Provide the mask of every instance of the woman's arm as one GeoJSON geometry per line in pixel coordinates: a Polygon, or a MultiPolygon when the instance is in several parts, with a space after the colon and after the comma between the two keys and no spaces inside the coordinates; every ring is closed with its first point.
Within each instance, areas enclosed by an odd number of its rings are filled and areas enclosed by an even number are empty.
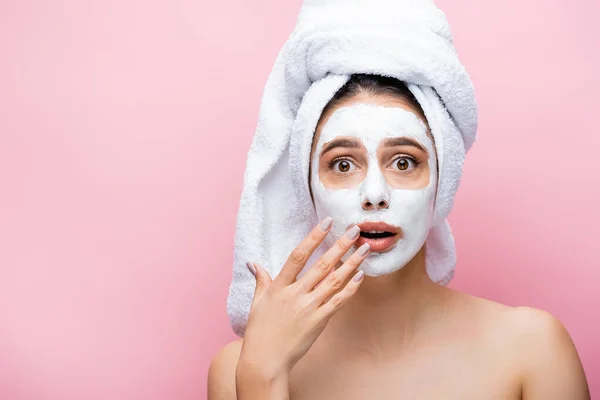
{"type": "Polygon", "coordinates": [[[548,312],[531,308],[524,308],[520,317],[526,328],[523,337],[522,348],[524,371],[522,392],[524,400],[590,400],[590,394],[584,371],[579,357],[571,337],[561,322],[548,312]]]}
{"type": "Polygon", "coordinates": [[[268,375],[266,369],[256,367],[240,358],[243,339],[239,339],[222,347],[212,360],[208,372],[208,400],[252,400],[256,399],[267,400],[272,399],[281,400],[288,399],[289,394],[287,373],[279,373],[268,375]]]}
{"type": "Polygon", "coordinates": [[[209,367],[208,376],[208,400],[237,400],[236,389],[236,368],[241,350],[242,340],[241,338],[222,347],[213,358],[209,367]]]}

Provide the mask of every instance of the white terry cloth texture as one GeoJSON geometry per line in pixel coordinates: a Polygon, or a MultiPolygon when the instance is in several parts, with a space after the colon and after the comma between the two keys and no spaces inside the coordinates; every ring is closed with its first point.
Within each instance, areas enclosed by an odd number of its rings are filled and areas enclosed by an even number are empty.
{"type": "MultiPolygon", "coordinates": [[[[278,55],[263,92],[256,131],[248,153],[243,188],[236,221],[233,274],[227,301],[227,311],[234,333],[243,338],[255,288],[255,279],[245,264],[247,260],[263,266],[273,279],[277,276],[290,253],[318,222],[310,195],[308,171],[312,138],[321,113],[326,104],[353,73],[368,73],[394,77],[404,81],[423,109],[433,135],[438,159],[439,179],[432,228],[426,241],[426,271],[434,282],[445,285],[452,279],[456,260],[453,237],[447,220],[461,176],[465,154],[474,142],[477,128],[477,112],[473,85],[454,48],[449,26],[444,13],[430,0],[304,0],[295,28],[278,55]]],[[[300,276],[328,249],[321,245],[310,258],[300,276]]]]}

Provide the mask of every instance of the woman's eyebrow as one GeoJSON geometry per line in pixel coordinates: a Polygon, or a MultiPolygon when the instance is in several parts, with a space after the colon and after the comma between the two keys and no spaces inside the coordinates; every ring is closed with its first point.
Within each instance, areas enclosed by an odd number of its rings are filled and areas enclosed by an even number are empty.
{"type": "Polygon", "coordinates": [[[360,148],[362,147],[360,143],[358,141],[350,139],[334,139],[334,140],[328,143],[324,148],[321,154],[322,157],[325,153],[338,147],[353,148],[360,148]]]}
{"type": "Polygon", "coordinates": [[[405,146],[412,146],[416,147],[422,151],[426,153],[427,153],[427,150],[419,143],[417,141],[410,138],[404,137],[399,137],[395,138],[385,139],[382,143],[384,147],[405,146]]]}

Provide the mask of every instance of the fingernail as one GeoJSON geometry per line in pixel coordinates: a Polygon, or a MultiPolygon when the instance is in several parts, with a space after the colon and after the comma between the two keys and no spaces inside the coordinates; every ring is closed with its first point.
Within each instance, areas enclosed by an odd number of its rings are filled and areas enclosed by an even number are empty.
{"type": "Polygon", "coordinates": [[[364,244],[360,246],[357,250],[357,253],[361,256],[363,256],[367,254],[370,248],[370,246],[368,243],[364,243],[364,244]]]}
{"type": "Polygon", "coordinates": [[[246,262],[246,265],[250,271],[255,277],[256,275],[256,270],[254,266],[251,262],[247,261],[249,262],[246,262]]]}
{"type": "Polygon", "coordinates": [[[321,230],[326,231],[331,226],[333,219],[329,216],[322,220],[322,221],[319,226],[321,230]]]}
{"type": "Polygon", "coordinates": [[[361,270],[359,270],[359,272],[355,274],[354,278],[353,276],[353,281],[356,282],[360,281],[362,277],[364,274],[365,273],[361,270]]]}
{"type": "Polygon", "coordinates": [[[360,233],[360,229],[359,227],[355,225],[347,231],[346,235],[347,239],[352,240],[356,238],[359,234],[360,233]]]}

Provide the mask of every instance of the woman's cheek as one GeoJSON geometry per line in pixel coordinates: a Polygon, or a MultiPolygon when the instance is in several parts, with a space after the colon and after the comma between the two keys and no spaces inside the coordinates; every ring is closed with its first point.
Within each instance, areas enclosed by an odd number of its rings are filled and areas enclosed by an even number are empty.
{"type": "Polygon", "coordinates": [[[389,186],[394,189],[421,189],[426,187],[429,183],[429,170],[427,166],[423,167],[425,168],[417,167],[412,172],[404,173],[392,170],[386,170],[384,174],[386,180],[389,186]]]}
{"type": "Polygon", "coordinates": [[[329,189],[350,189],[360,184],[365,177],[365,173],[363,169],[361,169],[351,172],[345,173],[341,172],[337,172],[327,166],[319,171],[319,177],[323,185],[324,186],[329,189]]]}

